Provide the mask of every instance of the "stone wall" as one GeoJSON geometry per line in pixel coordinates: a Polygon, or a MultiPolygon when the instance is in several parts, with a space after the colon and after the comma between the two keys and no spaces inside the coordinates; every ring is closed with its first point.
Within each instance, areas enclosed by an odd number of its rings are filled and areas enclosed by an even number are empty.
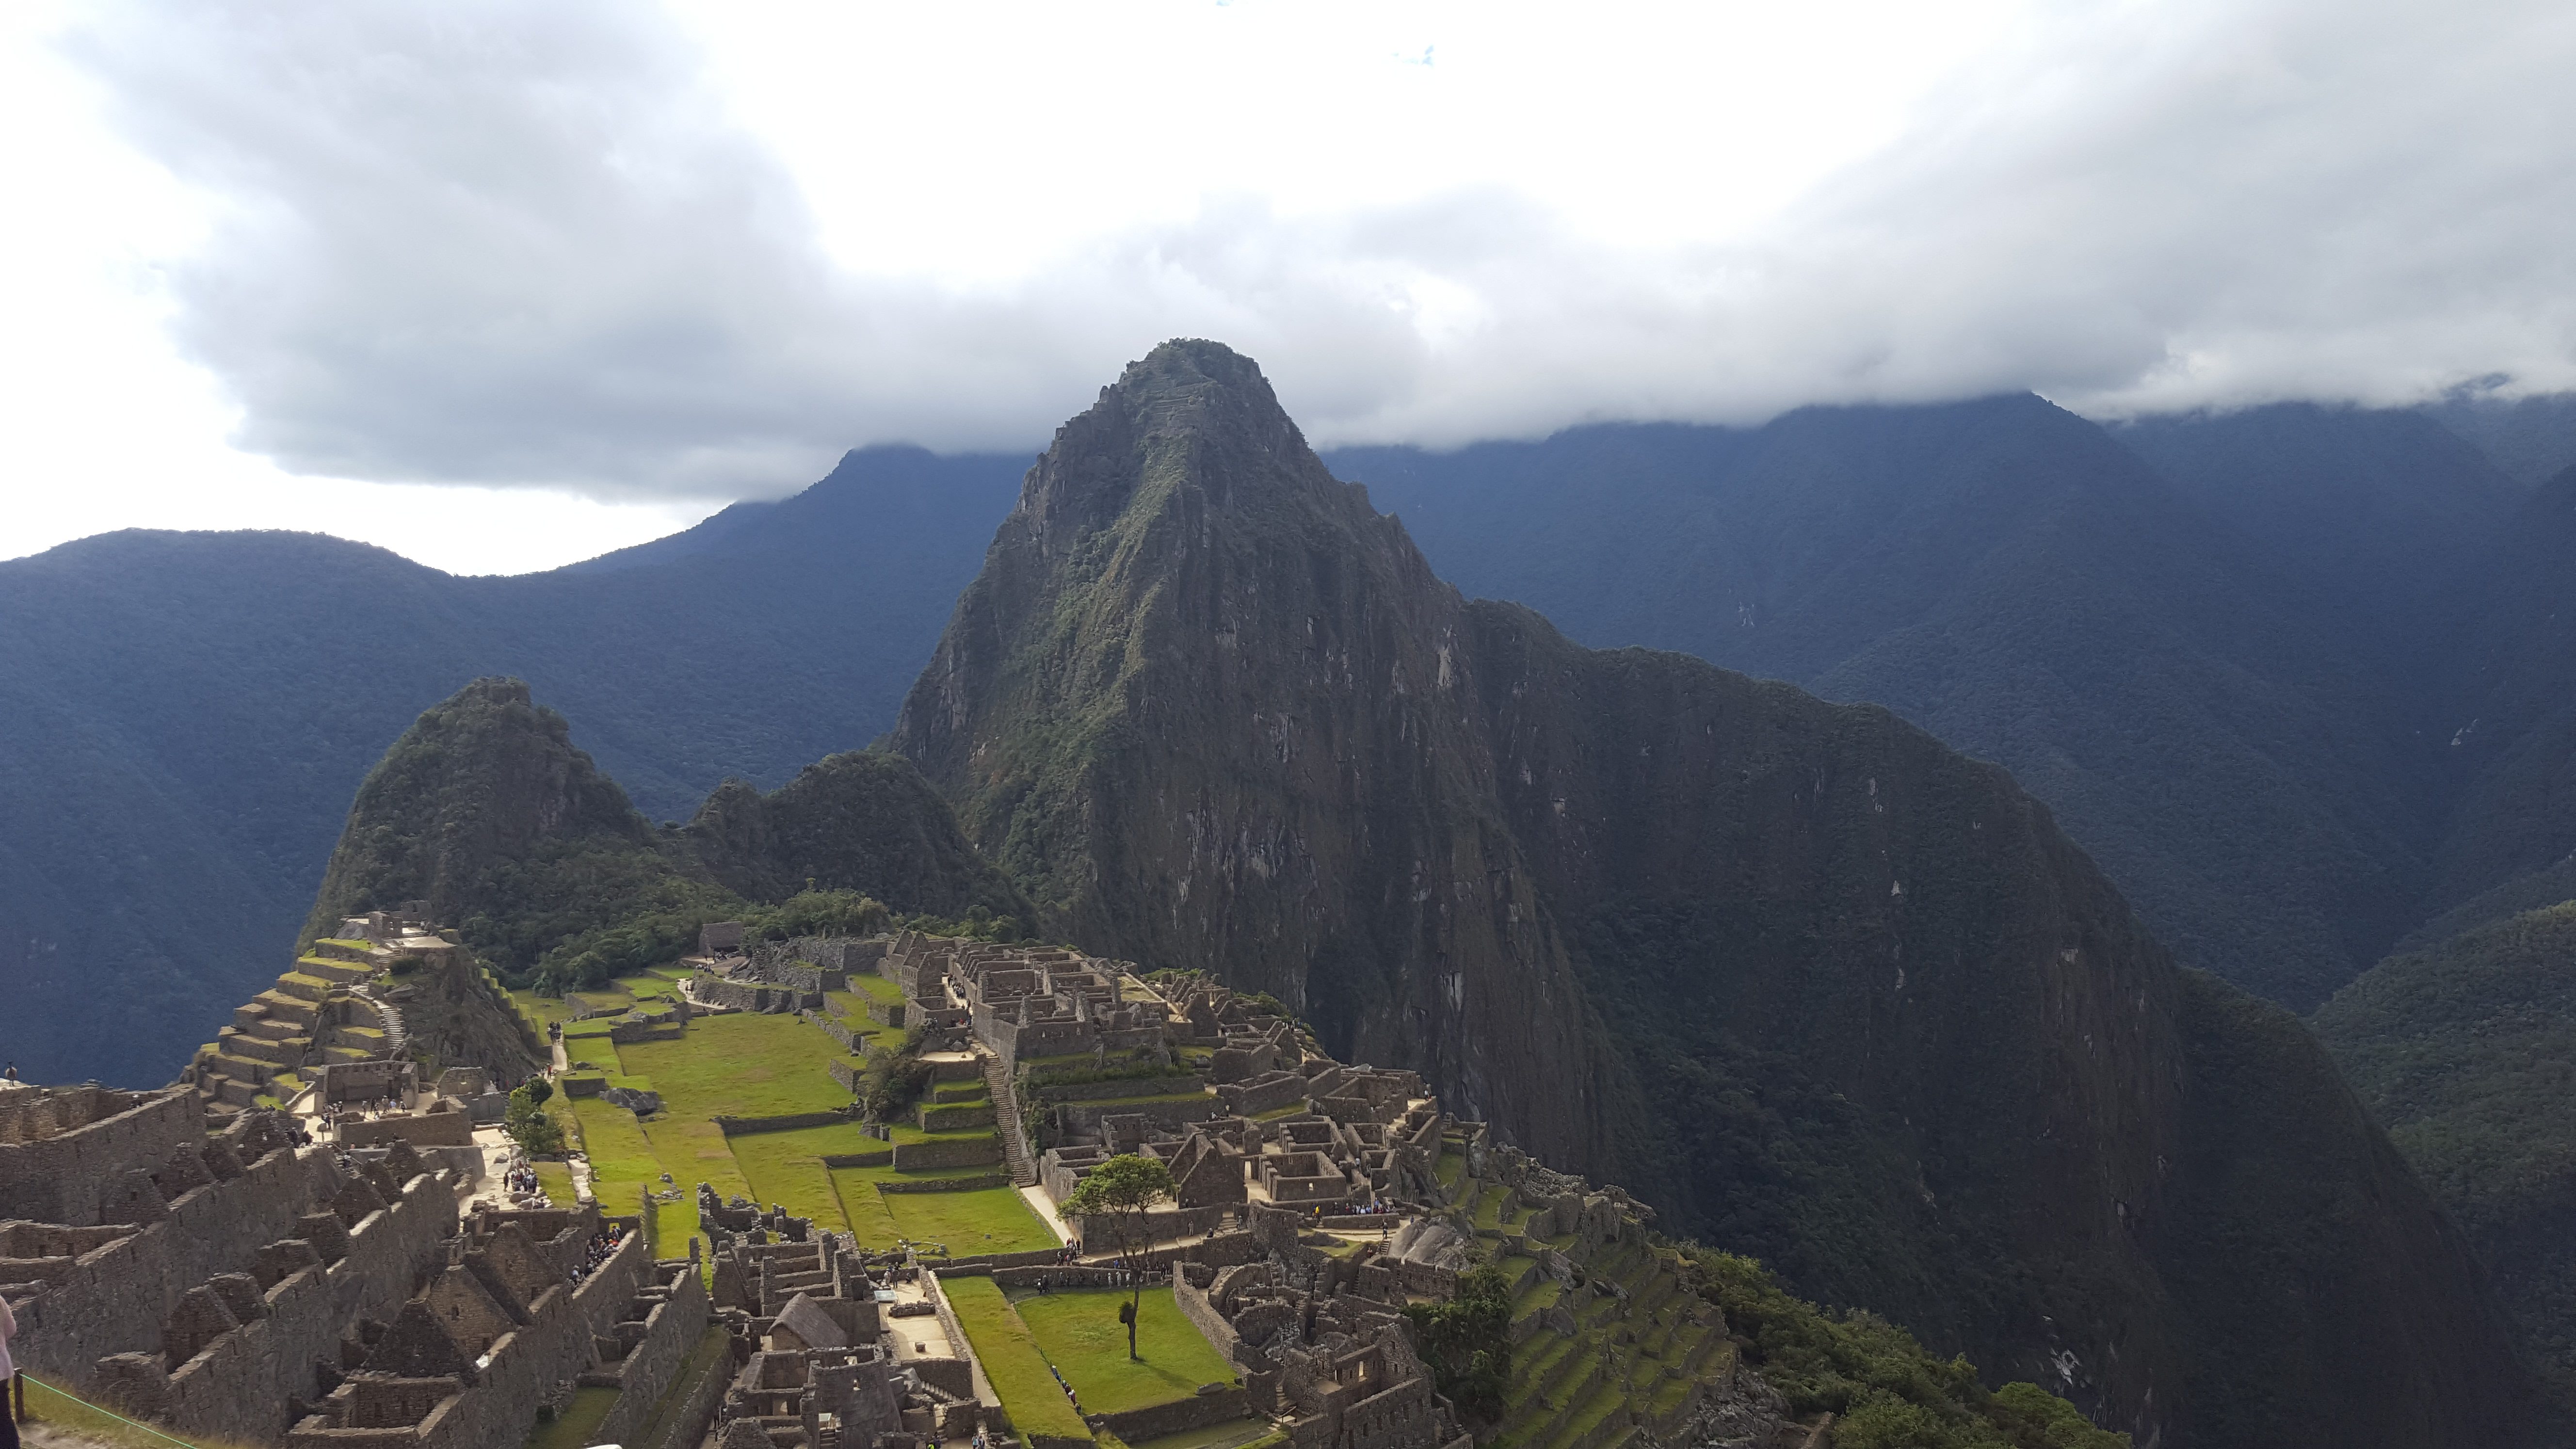
{"type": "Polygon", "coordinates": [[[620,1398],[591,1438],[594,1443],[613,1444],[635,1443],[652,1425],[652,1413],[687,1361],[709,1322],[709,1303],[702,1278],[693,1265],[681,1260],[680,1272],[669,1274],[669,1264],[658,1265],[673,1283],[668,1299],[652,1308],[645,1321],[645,1333],[619,1363],[620,1398]]]}
{"type": "Polygon", "coordinates": [[[1206,1096],[1175,1096],[1163,1098],[1063,1102],[1051,1109],[1058,1126],[1068,1133],[1085,1136],[1099,1133],[1103,1116],[1141,1116],[1174,1130],[1190,1123],[1204,1121],[1220,1109],[1218,1098],[1206,1096]]]}
{"type": "MultiPolygon", "coordinates": [[[[1146,1230],[1150,1242],[1212,1234],[1232,1210],[1220,1205],[1200,1208],[1157,1208],[1147,1214],[1146,1230]]],[[[1120,1224],[1114,1216],[1105,1214],[1088,1216],[1067,1214],[1062,1219],[1078,1241],[1091,1251],[1114,1251],[1119,1241],[1120,1224]]]]}
{"type": "Polygon", "coordinates": [[[418,1148],[472,1146],[472,1116],[461,1110],[379,1118],[365,1121],[344,1121],[339,1128],[339,1144],[349,1147],[385,1145],[398,1141],[407,1142],[418,1148]]]}
{"type": "MultiPolygon", "coordinates": [[[[122,1375],[103,1364],[84,1381],[100,1382],[128,1407],[186,1432],[274,1440],[289,1429],[289,1398],[311,1399],[321,1391],[317,1365],[339,1366],[341,1338],[362,1318],[391,1319],[420,1276],[438,1262],[458,1223],[453,1187],[442,1177],[422,1174],[406,1185],[392,1204],[369,1213],[347,1232],[345,1255],[325,1264],[322,1244],[306,1249],[312,1258],[251,1297],[246,1290],[228,1303],[215,1283],[191,1292],[176,1316],[217,1314],[210,1327],[220,1327],[226,1315],[239,1326],[218,1332],[181,1363],[125,1363],[122,1375]]],[[[254,1282],[300,1257],[282,1243],[234,1266],[254,1282]]]]}
{"type": "Polygon", "coordinates": [[[1035,1089],[1038,1102],[1048,1104],[1152,1095],[1157,1096],[1200,1094],[1207,1090],[1204,1080],[1196,1075],[1158,1075],[1114,1078],[1101,1081],[1041,1084],[1035,1089]]]}
{"type": "Polygon", "coordinates": [[[131,1093],[90,1086],[15,1094],[34,1098],[0,1107],[0,1217],[81,1226],[119,1220],[101,1217],[102,1199],[131,1171],[157,1172],[182,1149],[203,1143],[203,1105],[193,1089],[174,1088],[155,1093],[131,1093]]]}
{"type": "Polygon", "coordinates": [[[719,1116],[712,1119],[728,1137],[833,1125],[853,1120],[845,1114],[834,1111],[825,1111],[752,1118],[719,1116]]]}
{"type": "Polygon", "coordinates": [[[328,1152],[277,1148],[237,1176],[191,1189],[167,1204],[165,1218],[79,1256],[76,1273],[18,1309],[20,1329],[12,1354],[28,1369],[86,1382],[99,1358],[117,1353],[158,1351],[161,1325],[185,1294],[219,1274],[238,1271],[266,1245],[301,1235],[298,1221],[338,1194],[342,1180],[328,1152]]]}
{"type": "Polygon", "coordinates": [[[1205,1288],[1191,1285],[1186,1274],[1175,1273],[1172,1285],[1176,1306],[1228,1362],[1247,1368],[1255,1366],[1257,1355],[1245,1347],[1236,1331],[1217,1311],[1205,1288]]]}
{"type": "Polygon", "coordinates": [[[914,1143],[897,1143],[892,1146],[892,1166],[898,1170],[910,1170],[989,1165],[1003,1161],[1002,1144],[997,1136],[914,1143]]]}
{"type": "MultiPolygon", "coordinates": [[[[523,1442],[539,1404],[550,1400],[558,1383],[575,1379],[595,1361],[594,1337],[610,1337],[651,1266],[641,1232],[632,1234],[579,1288],[551,1287],[530,1307],[529,1320],[494,1343],[476,1384],[439,1407],[419,1428],[419,1449],[480,1449],[523,1442]]],[[[326,1435],[295,1435],[289,1441],[345,1449],[365,1440],[344,1431],[328,1431],[326,1435]]]]}
{"type": "Polygon", "coordinates": [[[1249,1394],[1241,1387],[1223,1386],[1174,1402],[1105,1415],[1102,1427],[1131,1444],[1246,1417],[1252,1412],[1249,1394]]]}
{"type": "Polygon", "coordinates": [[[1219,1084],[1215,1090],[1229,1115],[1252,1116],[1303,1103],[1307,1098],[1312,1084],[1296,1073],[1278,1072],[1248,1082],[1219,1084]]]}

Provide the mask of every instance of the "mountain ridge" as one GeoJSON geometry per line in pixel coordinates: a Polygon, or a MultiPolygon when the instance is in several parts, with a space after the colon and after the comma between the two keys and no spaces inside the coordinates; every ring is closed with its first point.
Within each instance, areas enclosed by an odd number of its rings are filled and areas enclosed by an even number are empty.
{"type": "Polygon", "coordinates": [[[1671,653],[1582,650],[1525,608],[1468,600],[1436,578],[1402,526],[1314,458],[1250,362],[1211,342],[1159,347],[1055,436],[888,737],[955,801],[966,830],[1088,949],[1153,965],[1204,966],[1300,1006],[1338,1057],[1404,1064],[1545,1157],[1638,1187],[1690,1229],[1737,1220],[1776,1235],[1764,1250],[1803,1289],[1841,1263],[1872,1303],[2008,1375],[2076,1363],[2065,1391],[2121,1428],[2168,1443],[2438,1443],[2470,1421],[2510,1437],[2526,1395],[2476,1267],[2292,1017],[2205,978],[2180,975],[2105,879],[1999,767],[1967,760],[1882,708],[1831,704],[1671,653]],[[2313,1172],[2285,1178],[2207,1101],[2265,1103],[2313,1172]],[[2285,1229],[2261,1210],[2290,1191],[2382,1205],[2285,1229]],[[2316,1272],[2338,1287],[2320,1313],[2291,1284],[2316,1272]]]}

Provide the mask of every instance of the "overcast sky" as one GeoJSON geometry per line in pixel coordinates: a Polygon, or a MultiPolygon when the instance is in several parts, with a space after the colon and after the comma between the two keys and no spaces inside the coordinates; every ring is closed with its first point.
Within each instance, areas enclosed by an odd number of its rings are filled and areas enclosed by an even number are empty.
{"type": "Polygon", "coordinates": [[[1313,440],[1455,443],[1625,417],[1751,422],[1804,402],[1934,400],[2028,387],[2092,415],[2306,397],[2394,404],[2499,375],[2508,393],[2576,387],[2576,5],[2295,2],[1608,5],[1236,3],[806,6],[739,0],[33,3],[0,8],[0,423],[9,441],[0,558],[114,527],[307,527],[370,540],[463,573],[541,568],[670,531],[733,499],[791,493],[865,442],[1033,451],[1127,361],[1168,335],[1214,336],[1258,357],[1313,440]]]}

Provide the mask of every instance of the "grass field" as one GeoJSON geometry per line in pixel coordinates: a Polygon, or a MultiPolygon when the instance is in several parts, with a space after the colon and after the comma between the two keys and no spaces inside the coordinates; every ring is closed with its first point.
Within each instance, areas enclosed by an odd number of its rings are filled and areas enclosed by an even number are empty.
{"type": "Polygon", "coordinates": [[[1088,1439],[1092,1433],[1058,1387],[1030,1328],[1005,1300],[1002,1291],[988,1276],[943,1280],[942,1286],[994,1390],[1018,1431],[1088,1439]]]}
{"type": "Polygon", "coordinates": [[[811,1217],[828,1229],[859,1228],[848,1221],[831,1172],[821,1162],[822,1155],[855,1153],[881,1148],[883,1144],[863,1135],[853,1124],[836,1125],[739,1136],[729,1140],[731,1151],[760,1204],[783,1204],[792,1215],[811,1217]]]}
{"type": "Polygon", "coordinates": [[[886,977],[870,974],[848,977],[848,989],[855,995],[861,995],[880,1004],[891,1006],[904,1003],[905,998],[898,984],[886,977]]]}
{"type": "Polygon", "coordinates": [[[580,1126],[583,1149],[588,1156],[594,1180],[594,1194],[613,1211],[630,1211],[634,1184],[649,1184],[658,1191],[662,1186],[658,1179],[665,1167],[635,1115],[598,1097],[572,1099],[572,1112],[580,1126]]]}
{"type": "Polygon", "coordinates": [[[837,1043],[800,1017],[741,1013],[694,1018],[680,1040],[631,1043],[613,1049],[625,1073],[650,1077],[672,1117],[773,1116],[833,1109],[850,1105],[852,1096],[828,1074],[828,1063],[844,1055],[837,1043]]]}
{"type": "Polygon", "coordinates": [[[1055,1234],[1037,1217],[1014,1187],[1003,1186],[960,1192],[876,1194],[899,1236],[918,1242],[944,1243],[955,1256],[1036,1251],[1060,1246],[1055,1234]]]}
{"type": "Polygon", "coordinates": [[[1087,1413],[1116,1413],[1191,1397],[1203,1383],[1235,1383],[1235,1372],[1177,1307],[1169,1287],[1143,1293],[1137,1338],[1138,1362],[1128,1359],[1126,1331],[1116,1315],[1128,1296],[1125,1290],[1081,1290],[1021,1297],[1012,1304],[1040,1350],[1073,1387],[1087,1413]]]}
{"type": "Polygon", "coordinates": [[[531,1164],[542,1188],[552,1206],[567,1208],[575,1206],[576,1194],[570,1167],[564,1163],[539,1161],[531,1164]]]}

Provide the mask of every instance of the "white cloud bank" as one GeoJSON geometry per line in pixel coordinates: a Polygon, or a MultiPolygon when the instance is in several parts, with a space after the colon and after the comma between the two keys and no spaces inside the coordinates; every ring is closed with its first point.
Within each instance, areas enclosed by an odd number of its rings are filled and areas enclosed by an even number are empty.
{"type": "Polygon", "coordinates": [[[193,220],[142,247],[170,336],[227,400],[237,447],[298,475],[551,489],[656,504],[791,492],[853,444],[1032,448],[1121,364],[1167,335],[1215,336],[1259,358],[1316,441],[1464,442],[1616,417],[1750,421],[1805,402],[1939,399],[2028,387],[2095,414],[2305,397],[2400,403],[2491,373],[2526,391],[2576,387],[2576,10],[2562,4],[2216,3],[1644,9],[1282,5],[833,9],[599,0],[192,4],[86,9],[54,37],[124,141],[187,189],[193,220]]]}

